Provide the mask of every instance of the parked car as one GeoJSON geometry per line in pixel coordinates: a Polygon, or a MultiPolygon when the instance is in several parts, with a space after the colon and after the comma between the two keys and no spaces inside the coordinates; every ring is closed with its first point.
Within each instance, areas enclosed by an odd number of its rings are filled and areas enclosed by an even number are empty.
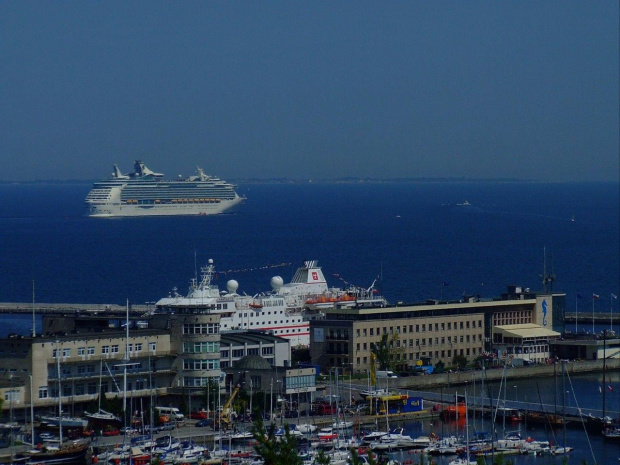
{"type": "Polygon", "coordinates": [[[151,429],[154,434],[160,432],[161,430],[160,426],[157,426],[151,427],[151,425],[145,425],[143,429],[144,434],[151,433],[151,429]]]}
{"type": "Polygon", "coordinates": [[[159,426],[160,430],[161,431],[170,430],[174,430],[176,426],[173,422],[167,422],[169,423],[165,423],[159,426]]]}
{"type": "Polygon", "coordinates": [[[288,410],[284,412],[284,418],[298,418],[299,416],[299,412],[296,410],[288,410]]]}
{"type": "Polygon", "coordinates": [[[137,434],[138,431],[135,428],[127,426],[126,427],[122,427],[119,432],[125,435],[130,435],[137,434]]]}
{"type": "Polygon", "coordinates": [[[207,419],[208,417],[206,412],[198,411],[194,412],[191,412],[189,415],[190,419],[196,419],[200,420],[207,419]]]}
{"type": "Polygon", "coordinates": [[[193,426],[198,427],[202,427],[213,426],[213,420],[211,419],[204,419],[199,421],[193,426]]]}

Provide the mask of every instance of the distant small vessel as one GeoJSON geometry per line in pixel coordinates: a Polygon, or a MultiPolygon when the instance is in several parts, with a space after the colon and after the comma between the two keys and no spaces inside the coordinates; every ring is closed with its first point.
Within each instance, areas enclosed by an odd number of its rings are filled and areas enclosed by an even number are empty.
{"type": "Polygon", "coordinates": [[[467,200],[465,200],[465,201],[461,203],[458,203],[455,205],[460,206],[471,206],[471,203],[467,200]]]}

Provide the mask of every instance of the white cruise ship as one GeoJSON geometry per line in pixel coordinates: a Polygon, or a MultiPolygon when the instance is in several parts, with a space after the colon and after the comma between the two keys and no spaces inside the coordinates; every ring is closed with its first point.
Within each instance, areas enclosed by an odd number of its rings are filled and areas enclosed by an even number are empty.
{"type": "Polygon", "coordinates": [[[184,215],[209,215],[234,212],[246,199],[235,192],[233,185],[214,177],[206,175],[199,167],[197,176],[176,180],[163,180],[163,174],[153,172],[141,161],[136,161],[134,165],[135,173],[123,174],[116,165],[110,179],[95,183],[85,200],[89,217],[165,216],[184,215]]]}
{"type": "Polygon", "coordinates": [[[175,287],[168,297],[160,299],[156,304],[156,312],[175,313],[193,312],[220,313],[220,332],[236,330],[255,330],[267,332],[289,340],[292,346],[309,346],[309,323],[304,317],[301,309],[287,307],[285,299],[276,293],[270,293],[253,297],[236,293],[239,286],[236,280],[228,280],[227,285],[227,291],[220,291],[217,285],[212,283],[215,270],[213,260],[210,259],[205,267],[201,268],[201,280],[192,279],[187,297],[180,295],[175,287]]]}
{"type": "Polygon", "coordinates": [[[201,268],[201,280],[192,279],[187,297],[180,295],[175,287],[168,297],[160,299],[156,304],[156,312],[179,313],[220,313],[220,332],[239,330],[255,330],[267,332],[289,340],[292,346],[309,346],[309,320],[324,317],[320,310],[342,307],[383,307],[387,305],[387,301],[376,293],[373,284],[368,290],[351,286],[345,289],[328,287],[322,271],[316,261],[306,261],[303,266],[298,268],[290,283],[285,284],[281,276],[274,276],[270,282],[272,291],[251,296],[237,294],[239,283],[235,280],[229,280],[226,285],[227,291],[220,291],[217,285],[212,283],[215,270],[213,260],[209,260],[207,266],[201,268]]]}

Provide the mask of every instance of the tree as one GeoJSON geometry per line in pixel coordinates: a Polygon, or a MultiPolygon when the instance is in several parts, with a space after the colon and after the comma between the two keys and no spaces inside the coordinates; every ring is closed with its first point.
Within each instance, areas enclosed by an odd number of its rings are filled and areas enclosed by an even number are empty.
{"type": "Polygon", "coordinates": [[[370,351],[374,354],[378,364],[379,364],[379,370],[389,370],[393,368],[395,358],[397,354],[404,353],[404,347],[398,348],[398,342],[400,339],[398,333],[394,333],[390,338],[387,334],[381,335],[381,340],[377,343],[372,342],[370,345],[370,351]]]}
{"type": "MultiPolygon", "coordinates": [[[[369,465],[377,465],[377,462],[375,456],[371,451],[368,455],[368,460],[367,462],[360,460],[358,452],[355,448],[350,448],[350,456],[347,462],[350,465],[363,465],[367,463],[369,465]]],[[[323,463],[319,465],[324,465],[323,463]]],[[[329,461],[326,463],[329,464],[329,461]]]]}
{"type": "Polygon", "coordinates": [[[444,362],[440,360],[436,363],[434,368],[433,373],[438,374],[443,373],[445,368],[445,366],[444,362]]]}
{"type": "Polygon", "coordinates": [[[465,368],[468,362],[467,358],[463,355],[455,355],[453,358],[452,363],[460,369],[465,368]]]}
{"type": "Polygon", "coordinates": [[[289,425],[285,425],[285,432],[283,437],[278,441],[275,435],[276,428],[275,423],[271,423],[267,431],[261,417],[259,416],[254,422],[252,428],[252,433],[256,442],[254,448],[256,452],[263,460],[265,465],[302,465],[303,461],[299,456],[297,452],[297,441],[290,433],[289,425]]]}

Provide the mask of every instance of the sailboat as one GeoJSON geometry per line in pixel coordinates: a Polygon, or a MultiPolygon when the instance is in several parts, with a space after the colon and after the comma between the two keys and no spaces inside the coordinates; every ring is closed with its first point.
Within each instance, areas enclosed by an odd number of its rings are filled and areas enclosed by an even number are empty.
{"type": "Polygon", "coordinates": [[[99,400],[98,411],[93,413],[85,412],[84,416],[85,415],[91,423],[102,426],[104,426],[112,424],[119,427],[122,421],[119,417],[112,413],[106,411],[101,408],[101,399],[103,395],[102,388],[103,360],[101,360],[100,367],[99,400]]]}
{"type": "Polygon", "coordinates": [[[468,414],[467,401],[467,391],[465,391],[465,398],[464,402],[465,412],[465,419],[466,441],[465,456],[454,459],[449,462],[449,465],[477,465],[477,460],[470,460],[470,455],[469,432],[468,414]]]}
{"type": "Polygon", "coordinates": [[[565,360],[562,360],[562,373],[563,409],[562,423],[563,423],[563,446],[556,446],[551,449],[551,453],[554,455],[563,455],[571,452],[574,448],[566,445],[566,424],[565,417],[566,409],[565,392],[566,394],[565,385],[565,360]]]}

